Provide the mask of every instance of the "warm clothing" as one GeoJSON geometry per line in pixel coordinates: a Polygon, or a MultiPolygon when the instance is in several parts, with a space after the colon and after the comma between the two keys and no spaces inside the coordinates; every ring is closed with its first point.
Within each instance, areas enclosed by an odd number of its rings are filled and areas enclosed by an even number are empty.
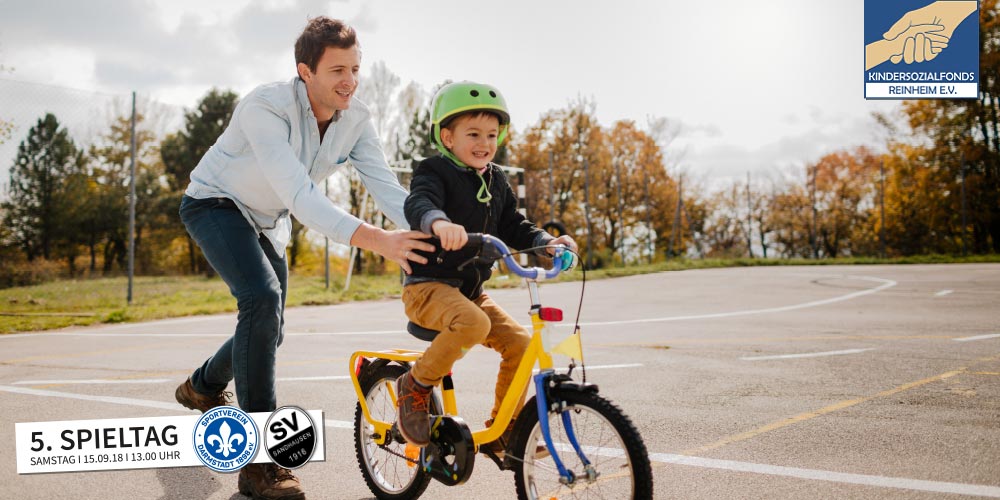
{"type": "Polygon", "coordinates": [[[191,181],[185,194],[195,199],[226,198],[233,200],[250,225],[259,233],[263,233],[280,254],[291,240],[291,213],[304,225],[346,245],[362,222],[329,200],[321,187],[323,181],[350,161],[382,211],[400,228],[408,229],[402,211],[403,202],[407,194],[388,167],[367,107],[354,97],[348,109],[337,113],[322,138],[303,81],[297,76],[290,81],[268,84],[256,88],[239,102],[228,126],[191,173],[191,181]]]}
{"type": "MultiPolygon", "coordinates": [[[[517,210],[517,200],[507,179],[500,167],[491,163],[483,174],[492,198],[487,204],[477,201],[477,193],[483,184],[476,170],[458,166],[441,155],[423,160],[414,171],[409,194],[404,205],[404,212],[410,226],[432,235],[431,226],[435,220],[443,219],[461,225],[469,232],[490,234],[498,237],[511,248],[522,249],[543,246],[555,238],[536,226],[517,210]]],[[[428,281],[441,281],[458,286],[467,298],[474,299],[481,294],[483,283],[491,277],[491,267],[485,264],[468,265],[461,272],[456,268],[477,254],[477,250],[443,251],[436,240],[426,240],[436,246],[433,252],[416,252],[428,259],[428,264],[410,263],[413,273],[406,278],[406,284],[428,281]]],[[[545,254],[543,249],[538,254],[545,254]]]]}
{"type": "MultiPolygon", "coordinates": [[[[495,400],[491,414],[491,419],[496,417],[503,399],[509,390],[518,366],[532,338],[525,329],[486,294],[482,294],[472,301],[464,297],[457,288],[441,282],[424,282],[404,286],[402,297],[407,315],[415,323],[440,332],[418,361],[414,365],[411,373],[416,380],[425,385],[437,385],[452,369],[453,364],[473,346],[481,344],[498,352],[502,358],[495,388],[495,400]]],[[[526,392],[522,392],[514,410],[514,415],[518,414],[523,405],[526,392]]]]}

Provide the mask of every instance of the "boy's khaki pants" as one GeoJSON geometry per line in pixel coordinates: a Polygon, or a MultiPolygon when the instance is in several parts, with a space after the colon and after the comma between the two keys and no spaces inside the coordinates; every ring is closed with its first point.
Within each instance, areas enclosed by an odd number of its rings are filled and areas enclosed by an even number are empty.
{"type": "MultiPolygon", "coordinates": [[[[485,293],[473,300],[467,298],[455,287],[439,282],[423,282],[404,286],[402,297],[406,314],[411,321],[425,328],[440,331],[421,358],[415,363],[412,374],[417,381],[425,385],[436,385],[451,371],[453,364],[475,345],[482,344],[500,353],[502,359],[495,389],[495,402],[490,418],[495,418],[500,405],[509,388],[517,368],[531,340],[528,332],[490,298],[485,293]]],[[[515,417],[523,406],[526,391],[523,391],[515,410],[515,417]]]]}

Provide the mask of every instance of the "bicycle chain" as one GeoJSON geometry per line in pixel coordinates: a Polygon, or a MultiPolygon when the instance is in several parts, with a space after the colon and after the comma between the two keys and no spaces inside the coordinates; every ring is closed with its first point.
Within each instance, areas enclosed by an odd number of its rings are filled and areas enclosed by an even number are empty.
{"type": "Polygon", "coordinates": [[[398,453],[390,449],[385,445],[379,445],[379,447],[388,453],[401,458],[408,462],[409,462],[415,465],[419,465],[419,460],[415,460],[408,457],[403,454],[398,453]]]}

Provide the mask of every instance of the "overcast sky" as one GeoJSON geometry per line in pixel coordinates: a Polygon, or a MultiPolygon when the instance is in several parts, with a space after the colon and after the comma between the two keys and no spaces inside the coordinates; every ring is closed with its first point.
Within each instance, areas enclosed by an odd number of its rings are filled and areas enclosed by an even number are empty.
{"type": "MultiPolygon", "coordinates": [[[[0,64],[9,68],[0,78],[115,94],[135,90],[158,101],[190,108],[212,87],[229,88],[242,95],[262,83],[294,77],[293,42],[310,16],[325,15],[344,19],[357,28],[363,52],[362,75],[379,59],[405,82],[415,81],[428,90],[445,79],[491,82],[505,92],[516,128],[523,131],[549,109],[561,108],[579,97],[593,99],[602,125],[629,118],[644,126],[648,116],[665,117],[680,126],[684,169],[700,178],[744,177],[747,171],[764,172],[807,163],[834,149],[881,142],[870,112],[895,109],[899,103],[863,99],[863,0],[828,2],[793,0],[650,1],[646,0],[464,2],[460,1],[190,0],[0,0],[0,64]]],[[[0,99],[0,110],[46,105],[23,97],[15,104],[11,85],[0,99]]],[[[11,142],[19,142],[27,130],[24,126],[11,142]]]]}

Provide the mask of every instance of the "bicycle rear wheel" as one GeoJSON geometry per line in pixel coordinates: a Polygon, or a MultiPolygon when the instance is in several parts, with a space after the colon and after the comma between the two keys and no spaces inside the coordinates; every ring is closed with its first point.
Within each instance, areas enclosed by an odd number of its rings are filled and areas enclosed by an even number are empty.
{"type": "Polygon", "coordinates": [[[566,403],[560,411],[550,411],[547,416],[553,443],[565,467],[574,474],[575,480],[572,485],[562,483],[554,461],[548,453],[536,453],[536,448],[545,446],[534,397],[525,407],[518,419],[512,450],[518,500],[529,500],[559,498],[582,499],[651,499],[653,490],[652,472],[646,448],[638,432],[625,414],[616,406],[596,393],[556,389],[552,394],[566,403]],[[572,446],[563,421],[563,414],[569,415],[578,444],[593,467],[594,474],[589,477],[586,468],[572,446]]]}
{"type": "MultiPolygon", "coordinates": [[[[355,437],[356,453],[360,469],[369,488],[379,500],[393,500],[416,499],[423,493],[432,478],[422,470],[418,463],[419,449],[411,446],[407,451],[407,444],[391,436],[384,445],[378,445],[373,441],[374,427],[367,423],[359,402],[356,407],[355,424],[355,437]]],[[[395,393],[396,379],[407,370],[402,366],[390,364],[378,367],[368,373],[362,373],[359,381],[369,412],[374,419],[393,423],[396,419],[396,408],[393,397],[395,393]]]]}

